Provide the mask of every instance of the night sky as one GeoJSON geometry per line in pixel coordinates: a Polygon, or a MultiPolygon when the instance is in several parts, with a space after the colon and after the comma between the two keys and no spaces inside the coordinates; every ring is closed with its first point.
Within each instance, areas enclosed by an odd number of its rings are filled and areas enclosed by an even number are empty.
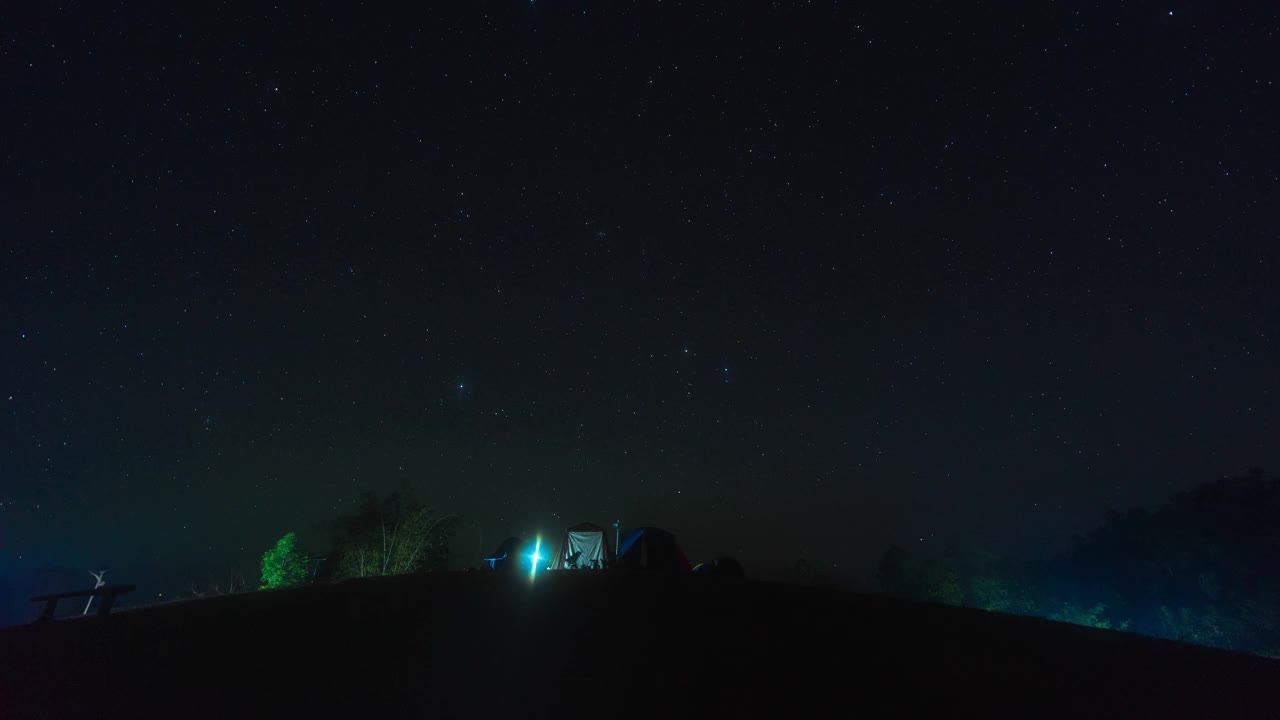
{"type": "Polygon", "coordinates": [[[386,492],[408,482],[438,508],[463,516],[454,556],[471,563],[509,534],[553,533],[576,521],[659,526],[678,534],[694,562],[730,552],[755,576],[779,577],[802,556],[842,583],[871,587],[875,560],[891,542],[938,552],[957,543],[1024,558],[1091,528],[1107,507],[1156,504],[1172,492],[1253,466],[1280,468],[1280,11],[1273,4],[1200,2],[904,3],[577,2],[515,0],[424,4],[408,11],[346,3],[11,3],[0,14],[0,577],[107,566],[154,598],[211,569],[239,565],[255,577],[260,553],[290,529],[316,554],[327,550],[330,523],[367,489],[386,492]]]}

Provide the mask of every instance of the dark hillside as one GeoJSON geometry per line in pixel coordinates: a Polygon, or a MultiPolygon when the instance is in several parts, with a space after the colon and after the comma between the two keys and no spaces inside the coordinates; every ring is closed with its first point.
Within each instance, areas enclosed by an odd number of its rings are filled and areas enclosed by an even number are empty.
{"type": "Polygon", "coordinates": [[[810,708],[887,717],[932,710],[971,716],[1273,717],[1280,692],[1280,662],[1046,621],[799,586],[681,581],[635,575],[566,573],[528,579],[493,575],[413,576],[211,599],[114,614],[110,617],[13,628],[0,633],[0,671],[8,717],[128,716],[247,717],[269,713],[401,717],[412,711],[443,717],[544,716],[578,708],[600,716],[632,715],[643,709],[704,709],[719,715],[780,715],[810,708]]]}

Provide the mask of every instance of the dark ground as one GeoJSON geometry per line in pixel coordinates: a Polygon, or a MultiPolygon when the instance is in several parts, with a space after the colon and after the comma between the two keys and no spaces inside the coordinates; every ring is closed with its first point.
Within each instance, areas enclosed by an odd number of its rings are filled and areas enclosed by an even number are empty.
{"type": "Polygon", "coordinates": [[[350,581],[331,586],[224,597],[0,631],[1,717],[255,717],[269,714],[366,717],[429,713],[436,717],[544,717],[582,709],[597,717],[632,716],[654,708],[678,716],[695,711],[720,715],[777,716],[807,711],[901,717],[924,711],[967,717],[1275,717],[1280,710],[1280,662],[1120,633],[802,586],[761,583],[730,583],[621,574],[559,574],[529,579],[488,574],[441,575],[350,581]]]}

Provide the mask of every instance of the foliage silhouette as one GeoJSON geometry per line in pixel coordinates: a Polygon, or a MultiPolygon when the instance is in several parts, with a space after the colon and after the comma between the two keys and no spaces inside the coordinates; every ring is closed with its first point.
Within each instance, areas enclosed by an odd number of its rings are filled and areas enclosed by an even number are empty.
{"type": "Polygon", "coordinates": [[[1108,511],[1103,522],[1086,537],[1076,537],[1069,551],[1044,562],[1016,564],[971,552],[943,560],[890,547],[881,560],[879,579],[885,592],[904,597],[1042,617],[1101,628],[1126,629],[1154,636],[1280,657],[1280,576],[1273,569],[1280,566],[1280,481],[1253,469],[1245,476],[1205,483],[1176,495],[1156,510],[1108,511]]]}
{"type": "Polygon", "coordinates": [[[456,522],[456,517],[437,513],[405,489],[381,498],[371,493],[366,494],[359,510],[353,515],[339,519],[336,525],[334,546],[329,563],[329,572],[332,579],[404,574],[442,569],[447,566],[449,549],[448,537],[456,522]]]}

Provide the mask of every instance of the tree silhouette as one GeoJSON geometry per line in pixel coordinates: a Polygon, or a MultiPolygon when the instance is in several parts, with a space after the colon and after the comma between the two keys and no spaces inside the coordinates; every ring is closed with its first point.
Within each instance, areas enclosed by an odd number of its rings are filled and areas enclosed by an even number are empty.
{"type": "Polygon", "coordinates": [[[1280,548],[1280,482],[1255,469],[1245,476],[1209,482],[1175,495],[1161,508],[1106,512],[1103,523],[1085,537],[1076,537],[1069,551],[1043,562],[1011,563],[985,553],[950,553],[945,561],[892,546],[882,558],[878,577],[885,592],[903,597],[1032,615],[1101,628],[1127,629],[1155,636],[1280,657],[1280,548]]]}
{"type": "Polygon", "coordinates": [[[399,491],[382,498],[367,493],[358,512],[338,521],[330,564],[333,579],[403,574],[441,569],[446,566],[448,557],[448,535],[452,530],[457,518],[434,512],[428,505],[417,500],[407,491],[399,491]]]}
{"type": "Polygon", "coordinates": [[[1086,538],[1077,539],[1071,551],[1051,564],[1051,576],[1067,600],[1084,605],[1101,602],[1108,606],[1111,618],[1128,618],[1131,628],[1148,634],[1274,655],[1280,646],[1280,578],[1273,569],[1280,566],[1280,480],[1268,479],[1256,468],[1246,476],[1205,483],[1173,496],[1167,504],[1153,511],[1108,512],[1104,523],[1086,538]]]}

